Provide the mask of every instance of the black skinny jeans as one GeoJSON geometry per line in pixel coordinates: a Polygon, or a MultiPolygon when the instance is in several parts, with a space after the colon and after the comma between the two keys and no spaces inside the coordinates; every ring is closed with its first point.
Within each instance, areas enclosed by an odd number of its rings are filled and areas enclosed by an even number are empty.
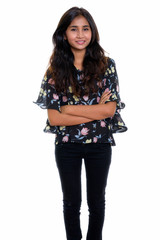
{"type": "Polygon", "coordinates": [[[87,144],[75,143],[61,143],[55,146],[55,153],[56,161],[59,172],[62,187],[63,195],[63,204],[64,219],[66,231],[67,240],[80,240],[82,236],[80,225],[80,217],[81,195],[81,173],[82,159],[84,159],[86,173],[87,185],[87,201],[89,209],[89,223],[88,227],[87,240],[102,240],[102,230],[104,221],[105,211],[105,190],[107,182],[107,179],[109,168],[111,161],[111,154],[112,150],[110,144],[106,143],[91,143],[87,144]]]}

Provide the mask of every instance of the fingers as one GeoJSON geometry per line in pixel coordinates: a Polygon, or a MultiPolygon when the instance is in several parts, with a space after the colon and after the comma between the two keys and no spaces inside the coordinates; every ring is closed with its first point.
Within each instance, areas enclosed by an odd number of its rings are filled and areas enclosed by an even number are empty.
{"type": "Polygon", "coordinates": [[[109,93],[107,94],[111,93],[111,89],[110,91],[107,87],[107,89],[105,89],[104,93],[101,95],[106,94],[109,93]]]}
{"type": "Polygon", "coordinates": [[[110,90],[109,92],[107,88],[107,91],[103,93],[99,103],[102,104],[106,103],[104,102],[110,99],[108,98],[110,98],[112,94],[110,90]]]}
{"type": "Polygon", "coordinates": [[[66,111],[66,105],[60,107],[61,111],[61,113],[65,113],[66,111]]]}
{"type": "Polygon", "coordinates": [[[109,92],[104,92],[102,95],[101,99],[107,99],[108,100],[112,94],[110,90],[109,92]]]}

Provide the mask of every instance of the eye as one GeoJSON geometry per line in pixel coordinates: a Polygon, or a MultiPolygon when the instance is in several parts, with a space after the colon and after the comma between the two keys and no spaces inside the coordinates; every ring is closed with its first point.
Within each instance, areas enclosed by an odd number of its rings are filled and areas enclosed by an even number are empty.
{"type": "Polygon", "coordinates": [[[71,31],[76,31],[77,29],[76,28],[72,28],[71,31]]]}
{"type": "Polygon", "coordinates": [[[85,28],[82,30],[87,31],[89,30],[89,28],[85,28]]]}

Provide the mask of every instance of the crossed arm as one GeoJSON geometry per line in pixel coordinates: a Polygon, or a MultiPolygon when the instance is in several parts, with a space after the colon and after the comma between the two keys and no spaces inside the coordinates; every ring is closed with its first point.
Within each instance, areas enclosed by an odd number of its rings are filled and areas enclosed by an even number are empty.
{"type": "Polygon", "coordinates": [[[111,117],[113,117],[116,109],[116,102],[109,102],[105,104],[105,101],[109,99],[112,93],[108,92],[104,92],[100,100],[99,104],[93,105],[66,105],[61,107],[61,113],[56,110],[50,109],[48,109],[48,118],[51,125],[56,126],[69,126],[90,122],[94,120],[99,120],[111,117]]]}

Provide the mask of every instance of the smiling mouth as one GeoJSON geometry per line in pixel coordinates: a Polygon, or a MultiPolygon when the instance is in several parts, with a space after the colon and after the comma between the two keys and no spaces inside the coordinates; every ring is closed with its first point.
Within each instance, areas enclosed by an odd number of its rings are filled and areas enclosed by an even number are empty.
{"type": "Polygon", "coordinates": [[[82,41],[76,41],[77,44],[82,45],[86,42],[84,41],[80,40],[82,41]]]}

